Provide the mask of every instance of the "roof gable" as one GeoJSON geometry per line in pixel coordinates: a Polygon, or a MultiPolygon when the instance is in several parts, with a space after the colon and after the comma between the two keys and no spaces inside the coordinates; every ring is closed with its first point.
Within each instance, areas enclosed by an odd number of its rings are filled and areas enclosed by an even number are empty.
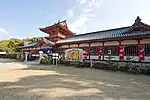
{"type": "Polygon", "coordinates": [[[150,26],[142,22],[141,21],[140,17],[138,16],[136,20],[135,19],[135,23],[127,30],[128,31],[124,33],[129,33],[133,31],[150,31],[150,26]]]}

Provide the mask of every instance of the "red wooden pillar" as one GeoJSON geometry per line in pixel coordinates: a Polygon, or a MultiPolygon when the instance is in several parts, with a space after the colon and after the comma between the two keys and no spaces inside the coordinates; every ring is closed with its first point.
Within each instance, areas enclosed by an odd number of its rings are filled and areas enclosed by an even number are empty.
{"type": "Polygon", "coordinates": [[[104,41],[102,44],[103,51],[103,55],[102,58],[103,56],[102,60],[104,60],[104,41]]]}
{"type": "Polygon", "coordinates": [[[143,61],[144,59],[145,54],[143,45],[141,43],[140,45],[140,40],[138,40],[138,51],[139,61],[143,61]]]}
{"type": "Polygon", "coordinates": [[[101,60],[101,57],[103,57],[103,47],[96,48],[98,49],[98,55],[101,60]]]}
{"type": "Polygon", "coordinates": [[[121,45],[121,41],[119,41],[119,57],[120,61],[124,61],[124,47],[125,46],[121,45]]]}
{"type": "Polygon", "coordinates": [[[89,42],[89,52],[88,50],[89,54],[89,59],[90,61],[91,49],[91,44],[89,42]]]}

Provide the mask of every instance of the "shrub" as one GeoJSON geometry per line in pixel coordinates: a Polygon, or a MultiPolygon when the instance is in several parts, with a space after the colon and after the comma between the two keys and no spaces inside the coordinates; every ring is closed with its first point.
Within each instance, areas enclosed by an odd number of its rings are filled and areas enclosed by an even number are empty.
{"type": "Polygon", "coordinates": [[[23,54],[20,55],[20,60],[23,61],[25,60],[25,55],[23,54]]]}
{"type": "Polygon", "coordinates": [[[48,64],[49,60],[49,58],[47,54],[43,54],[41,59],[40,64],[48,64]]]}
{"type": "Polygon", "coordinates": [[[97,62],[93,64],[93,67],[96,68],[101,69],[105,69],[107,65],[108,64],[104,63],[97,62]]]}
{"type": "Polygon", "coordinates": [[[52,64],[52,60],[53,60],[51,56],[48,56],[48,64],[52,64]]]}
{"type": "Polygon", "coordinates": [[[17,55],[18,54],[9,54],[9,58],[12,59],[16,59],[17,55]]]}
{"type": "Polygon", "coordinates": [[[70,66],[71,65],[71,61],[66,61],[63,63],[67,66],[70,66]]]}
{"type": "Polygon", "coordinates": [[[80,67],[90,67],[90,62],[80,62],[80,67]]]}
{"type": "Polygon", "coordinates": [[[59,63],[61,64],[65,64],[65,58],[60,58],[59,63]]]}
{"type": "Polygon", "coordinates": [[[74,61],[70,63],[72,64],[71,65],[75,67],[80,67],[80,62],[78,61],[74,61]]]}
{"type": "Polygon", "coordinates": [[[21,60],[21,53],[17,53],[16,58],[17,60],[21,60]]]}

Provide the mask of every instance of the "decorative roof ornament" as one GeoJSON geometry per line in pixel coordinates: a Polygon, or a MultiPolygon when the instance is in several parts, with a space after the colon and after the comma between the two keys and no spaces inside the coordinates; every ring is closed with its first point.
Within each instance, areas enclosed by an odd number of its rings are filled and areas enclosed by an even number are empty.
{"type": "Polygon", "coordinates": [[[136,18],[135,23],[140,22],[141,22],[141,20],[139,16],[137,16],[137,20],[136,18]]]}

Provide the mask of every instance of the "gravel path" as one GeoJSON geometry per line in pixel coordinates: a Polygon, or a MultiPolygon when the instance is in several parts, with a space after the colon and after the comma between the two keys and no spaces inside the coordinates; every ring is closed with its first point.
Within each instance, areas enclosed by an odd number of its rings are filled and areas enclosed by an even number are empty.
{"type": "Polygon", "coordinates": [[[0,100],[150,100],[150,78],[149,76],[139,75],[134,75],[128,74],[121,72],[116,72],[100,70],[84,68],[84,69],[77,68],[71,67],[58,66],[53,67],[49,65],[49,66],[29,64],[25,63],[18,62],[14,60],[4,59],[0,59],[0,100]]]}

